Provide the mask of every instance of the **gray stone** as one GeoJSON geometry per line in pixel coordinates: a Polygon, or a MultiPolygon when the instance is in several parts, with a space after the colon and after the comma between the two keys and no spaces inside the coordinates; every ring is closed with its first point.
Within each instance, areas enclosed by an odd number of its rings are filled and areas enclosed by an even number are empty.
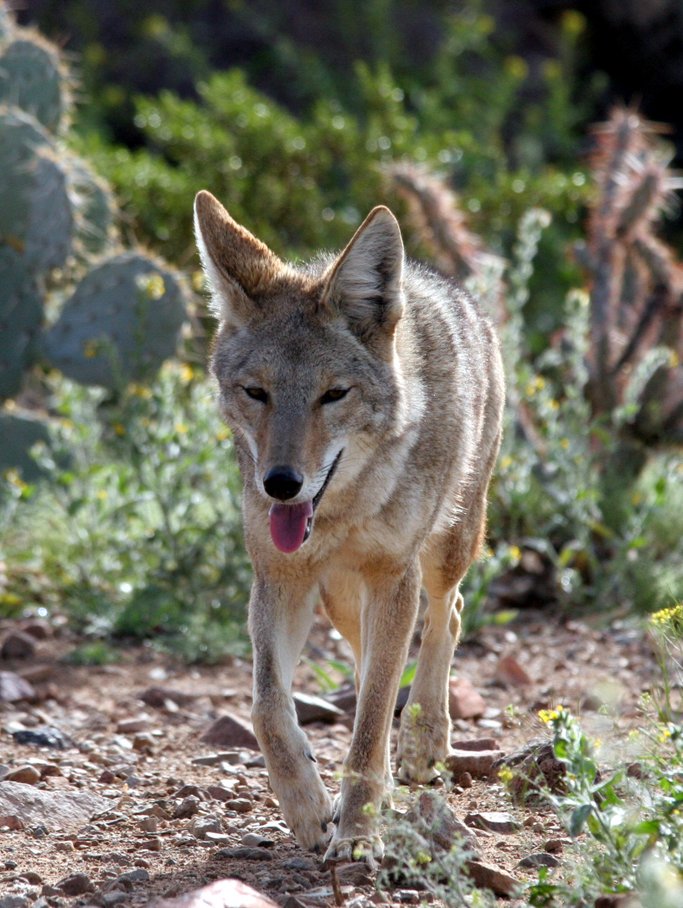
{"type": "Polygon", "coordinates": [[[47,830],[60,831],[76,830],[88,822],[93,815],[103,812],[111,807],[110,801],[86,791],[48,791],[16,782],[2,781],[0,785],[0,816],[16,816],[28,826],[44,826],[47,830]]]}

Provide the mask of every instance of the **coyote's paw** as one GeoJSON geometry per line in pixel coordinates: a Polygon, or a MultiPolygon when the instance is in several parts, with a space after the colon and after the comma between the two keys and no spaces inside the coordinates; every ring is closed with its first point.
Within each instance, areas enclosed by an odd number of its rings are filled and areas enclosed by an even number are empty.
{"type": "Polygon", "coordinates": [[[318,780],[318,784],[308,784],[305,788],[290,785],[286,795],[280,795],[280,805],[286,822],[300,846],[306,849],[320,852],[324,850],[330,840],[333,809],[332,801],[322,783],[318,780]]]}
{"type": "Polygon", "coordinates": [[[440,775],[438,765],[444,761],[449,752],[449,723],[440,719],[432,723],[421,717],[419,722],[410,722],[400,728],[397,752],[397,764],[399,780],[406,783],[428,784],[440,775]]]}
{"type": "Polygon", "coordinates": [[[339,836],[335,833],[325,855],[325,863],[358,862],[364,862],[372,872],[376,871],[378,864],[382,859],[384,852],[383,842],[378,834],[361,835],[357,837],[347,837],[339,836]]]}

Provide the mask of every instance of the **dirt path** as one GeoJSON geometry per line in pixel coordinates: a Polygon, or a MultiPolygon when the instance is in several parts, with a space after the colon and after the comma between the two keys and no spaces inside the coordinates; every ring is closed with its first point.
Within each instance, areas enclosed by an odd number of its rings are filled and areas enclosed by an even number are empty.
{"type": "MultiPolygon", "coordinates": [[[[63,628],[40,621],[0,624],[0,640],[4,640],[1,683],[0,796],[20,793],[15,808],[0,808],[0,908],[76,905],[144,905],[155,899],[175,897],[219,879],[238,878],[287,908],[335,905],[330,872],[322,867],[320,858],[298,849],[281,817],[258,752],[226,737],[209,744],[200,738],[217,718],[228,714],[249,726],[251,665],[238,659],[219,667],[188,668],[154,652],[151,647],[123,650],[119,665],[76,668],[59,661],[76,643],[63,628]],[[19,699],[15,672],[32,684],[30,699],[19,699]],[[50,748],[44,745],[45,726],[53,729],[50,748]]],[[[618,625],[599,631],[578,622],[561,623],[537,613],[523,612],[512,626],[483,630],[476,641],[462,645],[455,659],[454,677],[468,680],[483,698],[479,717],[454,720],[453,740],[469,742],[491,737],[506,755],[546,734],[536,712],[561,702],[579,713],[586,729],[605,741],[602,757],[609,763],[611,746],[621,749],[626,731],[638,720],[638,701],[657,671],[648,645],[637,632],[618,625]]],[[[517,865],[532,854],[551,854],[562,863],[567,837],[548,810],[515,807],[498,781],[466,778],[445,796],[458,817],[471,827],[481,859],[522,881],[536,878],[536,870],[517,865]],[[491,812],[507,814],[508,825],[479,829],[491,812]]],[[[306,724],[323,776],[332,790],[338,788],[338,774],[350,741],[352,712],[347,710],[329,722],[315,721],[306,724]]],[[[373,876],[362,866],[349,866],[338,871],[343,903],[360,908],[381,902],[398,906],[430,899],[409,885],[378,894],[373,876]]],[[[305,654],[331,674],[329,659],[347,659],[345,645],[330,634],[321,618],[305,654]]],[[[321,694],[314,672],[305,660],[300,667],[297,688],[321,694]]],[[[414,805],[419,792],[398,789],[395,808],[403,812],[414,805]]]]}

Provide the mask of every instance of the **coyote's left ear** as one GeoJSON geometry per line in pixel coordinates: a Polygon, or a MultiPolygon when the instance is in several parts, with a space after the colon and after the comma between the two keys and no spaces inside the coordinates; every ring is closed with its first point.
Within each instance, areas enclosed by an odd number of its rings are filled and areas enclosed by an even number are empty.
{"type": "Polygon", "coordinates": [[[403,311],[402,277],[403,273],[404,251],[398,222],[389,209],[380,205],[372,210],[332,267],[327,276],[321,304],[343,314],[352,329],[361,340],[369,341],[380,336],[391,338],[403,311]]]}

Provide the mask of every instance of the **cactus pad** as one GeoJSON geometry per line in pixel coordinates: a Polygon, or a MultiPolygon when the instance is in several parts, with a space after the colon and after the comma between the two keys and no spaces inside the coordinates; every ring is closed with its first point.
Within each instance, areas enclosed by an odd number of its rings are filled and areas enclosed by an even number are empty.
{"type": "Polygon", "coordinates": [[[6,5],[0,0],[0,45],[1,45],[13,36],[15,27],[13,18],[6,5]]]}
{"type": "Polygon", "coordinates": [[[87,162],[70,154],[64,160],[76,222],[76,237],[81,248],[77,251],[93,254],[105,251],[107,245],[117,237],[114,225],[116,214],[116,206],[113,194],[107,183],[95,173],[87,162]]]}
{"type": "Polygon", "coordinates": [[[83,278],[71,298],[67,300],[58,319],[42,338],[41,353],[48,362],[62,370],[67,376],[83,384],[98,385],[115,389],[132,380],[140,380],[157,370],[163,361],[175,353],[181,327],[185,317],[184,291],[177,276],[141,252],[128,252],[116,256],[98,265],[83,278]]]}
{"type": "Polygon", "coordinates": [[[0,107],[0,172],[4,178],[0,181],[0,243],[8,246],[23,255],[27,263],[41,271],[63,265],[70,250],[73,217],[66,178],[57,156],[53,154],[50,136],[31,116],[21,111],[0,107]]]}
{"type": "Polygon", "coordinates": [[[0,447],[0,472],[10,469],[18,469],[25,481],[33,481],[39,478],[43,471],[31,456],[30,452],[32,447],[39,442],[49,444],[49,434],[46,424],[40,420],[32,417],[6,413],[0,413],[0,433],[3,443],[0,447]]]}
{"type": "Polygon", "coordinates": [[[20,108],[31,114],[46,128],[56,133],[64,123],[71,104],[68,74],[60,59],[54,46],[38,35],[28,31],[23,30],[7,43],[0,54],[0,101],[20,108]]]}
{"type": "Polygon", "coordinates": [[[42,301],[21,256],[11,248],[0,246],[0,399],[12,396],[19,390],[23,373],[29,364],[31,357],[31,344],[40,327],[43,316],[42,301]]]}

